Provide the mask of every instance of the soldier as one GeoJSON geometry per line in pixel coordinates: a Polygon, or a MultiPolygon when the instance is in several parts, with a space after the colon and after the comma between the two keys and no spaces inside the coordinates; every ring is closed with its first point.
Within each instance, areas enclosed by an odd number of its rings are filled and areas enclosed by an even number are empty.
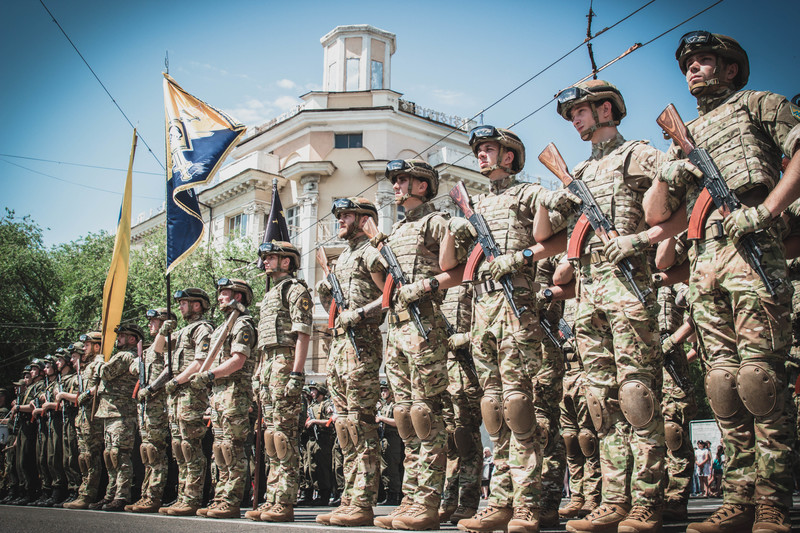
{"type": "Polygon", "coordinates": [[[379,425],[379,436],[381,443],[381,481],[386,498],[378,504],[395,506],[400,504],[402,493],[404,446],[403,442],[399,435],[396,422],[393,415],[395,404],[393,396],[387,380],[381,380],[380,385],[381,398],[376,419],[379,425]]]}
{"type": "Polygon", "coordinates": [[[327,397],[327,388],[322,384],[313,384],[309,386],[312,397],[312,401],[307,410],[308,415],[304,423],[305,427],[310,429],[309,439],[306,450],[310,478],[312,482],[312,487],[317,491],[317,498],[313,501],[313,505],[326,506],[331,498],[332,490],[334,482],[332,465],[333,453],[334,428],[332,424],[332,420],[334,410],[332,402],[327,397]]]}
{"type": "Polygon", "coordinates": [[[78,412],[76,404],[77,395],[68,394],[77,388],[77,376],[73,366],[73,358],[77,359],[83,352],[81,343],[77,348],[72,344],[66,349],[57,349],[56,353],[59,376],[59,381],[54,399],[60,410],[56,417],[61,419],[62,431],[62,464],[67,483],[68,496],[62,503],[54,503],[54,507],[63,507],[63,504],[75,500],[78,495],[78,490],[81,483],[81,473],[78,462],[78,455],[77,432],[75,424],[78,412]]]}
{"type": "Polygon", "coordinates": [[[228,332],[225,323],[212,332],[211,341],[213,346],[223,342],[221,349],[215,354],[211,367],[208,371],[196,373],[189,384],[194,389],[205,389],[209,383],[212,387],[212,422],[214,430],[213,454],[219,475],[213,500],[207,508],[198,511],[198,515],[214,518],[239,518],[248,474],[248,463],[245,453],[245,442],[250,432],[249,410],[253,400],[252,391],[252,378],[256,365],[256,324],[246,309],[253,299],[253,291],[245,280],[222,278],[217,281],[217,300],[228,321],[237,316],[228,332]]]}
{"type": "Polygon", "coordinates": [[[0,504],[4,504],[9,500],[15,498],[16,486],[15,480],[16,466],[14,459],[14,450],[15,432],[12,432],[13,424],[10,415],[10,406],[12,398],[8,390],[4,388],[0,388],[0,428],[3,432],[0,436],[0,446],[2,446],[2,455],[0,455],[0,494],[2,497],[0,504]],[[14,473],[12,477],[12,470],[14,473]]]}
{"type": "Polygon", "coordinates": [[[38,366],[36,371],[31,363],[24,367],[22,393],[19,403],[12,408],[12,412],[18,415],[20,424],[17,450],[16,465],[21,487],[19,497],[9,503],[13,505],[26,505],[36,500],[38,495],[40,481],[36,473],[35,455],[36,432],[38,423],[33,423],[31,415],[33,411],[30,403],[34,393],[34,373],[38,373],[38,366]]]}
{"type": "MultiPolygon", "coordinates": [[[[42,407],[45,401],[45,392],[48,388],[50,380],[47,370],[47,362],[46,357],[34,359],[31,363],[34,380],[32,386],[33,390],[29,406],[32,408],[32,418],[36,423],[37,432],[36,437],[36,450],[35,455],[38,474],[41,482],[41,492],[38,499],[28,505],[40,506],[52,496],[52,475],[47,463],[47,451],[49,431],[48,419],[42,407]]],[[[51,366],[51,373],[55,372],[51,366]]]]}
{"type": "MultiPolygon", "coordinates": [[[[55,356],[48,355],[44,357],[45,365],[45,376],[46,386],[40,397],[40,401],[42,412],[41,416],[44,420],[47,434],[46,457],[47,469],[50,475],[51,492],[49,497],[40,503],[39,506],[50,507],[58,503],[63,503],[67,496],[67,480],[63,465],[63,420],[60,412],[55,411],[60,407],[55,398],[58,391],[60,370],[55,356]]],[[[58,349],[63,351],[63,347],[58,349]]]]}
{"type": "Polygon", "coordinates": [[[140,380],[137,396],[138,404],[139,427],[141,442],[139,451],[145,470],[141,485],[141,496],[138,501],[125,507],[125,511],[139,513],[153,513],[158,511],[161,506],[163,493],[167,482],[168,466],[167,448],[170,442],[169,418],[167,412],[166,393],[161,390],[153,390],[151,383],[153,379],[163,373],[165,366],[163,354],[165,346],[166,338],[157,336],[166,320],[177,321],[175,314],[165,308],[148,309],[146,313],[150,335],[154,339],[160,339],[159,343],[154,342],[142,353],[142,359],[137,358],[129,367],[129,372],[140,380]]]}
{"type": "Polygon", "coordinates": [[[300,253],[290,242],[274,241],[260,245],[259,252],[272,287],[265,295],[261,305],[260,321],[258,327],[258,344],[263,353],[259,374],[259,393],[266,427],[264,435],[264,447],[269,459],[266,501],[258,509],[244,513],[248,519],[273,522],[293,522],[298,489],[299,471],[299,437],[300,395],[304,381],[304,369],[312,327],[312,304],[305,282],[296,278],[293,273],[300,267],[300,253]]]}
{"type": "MultiPolygon", "coordinates": [[[[96,331],[84,334],[79,337],[84,352],[80,356],[80,383],[84,386],[82,390],[74,391],[73,394],[78,394],[77,401],[80,408],[76,422],[78,441],[78,463],[83,477],[81,485],[78,490],[78,498],[71,502],[65,503],[63,507],[69,509],[86,509],[91,505],[102,507],[102,503],[96,501],[102,473],[102,461],[104,446],[103,423],[98,419],[93,419],[91,411],[93,393],[89,384],[97,380],[97,374],[104,360],[101,350],[102,334],[96,331]]],[[[80,345],[73,345],[74,353],[80,350],[80,345]]]]}
{"type": "Polygon", "coordinates": [[[0,500],[0,504],[8,504],[22,495],[22,484],[17,471],[17,451],[19,447],[19,437],[20,417],[16,407],[20,400],[24,387],[24,379],[12,382],[15,388],[13,399],[7,396],[11,401],[6,406],[7,411],[3,419],[0,423],[6,424],[8,428],[8,435],[5,445],[4,454],[5,458],[4,465],[4,487],[7,491],[4,498],[0,500]]]}
{"type": "MultiPolygon", "coordinates": [[[[372,508],[377,502],[379,479],[379,441],[378,428],[375,418],[375,408],[379,395],[378,374],[382,359],[382,338],[379,327],[383,320],[381,309],[381,289],[385,280],[383,266],[363,230],[365,224],[371,217],[377,224],[378,214],[375,205],[364,197],[335,199],[331,212],[339,223],[338,237],[348,243],[331,270],[342,289],[347,307],[337,316],[328,358],[327,370],[332,399],[337,414],[335,428],[342,454],[344,485],[341,496],[340,506],[331,513],[317,516],[317,522],[345,526],[373,525],[374,514],[372,508]],[[347,334],[352,331],[355,344],[347,334]]],[[[332,299],[330,282],[326,279],[317,283],[317,293],[323,308],[331,308],[332,299]]],[[[324,429],[318,424],[318,432],[324,429]]]]}
{"type": "MultiPolygon", "coordinates": [[[[697,200],[703,188],[695,173],[666,174],[653,190],[650,200],[663,211],[654,215],[654,222],[685,202],[689,220],[705,230],[689,252],[691,267],[688,300],[699,339],[705,350],[706,392],[722,433],[726,457],[723,505],[704,522],[689,524],[688,531],[698,533],[750,529],[754,531],[787,532],[791,529],[788,511],[792,502],[791,449],[794,438],[785,364],[791,341],[790,309],[792,289],[786,277],[786,264],[780,236],[770,229],[776,217],[798,197],[800,173],[800,109],[773,92],[742,90],[749,77],[749,62],[745,51],[734,38],[695,30],[683,36],[675,54],[690,91],[697,99],[700,118],[686,124],[697,146],[708,150],[726,183],[744,205],[723,219],[715,209],[706,220],[697,200]],[[753,233],[761,251],[761,264],[775,291],[771,294],[738,247],[742,236],[753,233]],[[784,155],[791,160],[780,178],[781,160],[784,155]]],[[[675,145],[669,153],[677,159],[685,156],[675,145]]],[[[689,163],[679,159],[674,166],[691,167],[689,163]]]]}

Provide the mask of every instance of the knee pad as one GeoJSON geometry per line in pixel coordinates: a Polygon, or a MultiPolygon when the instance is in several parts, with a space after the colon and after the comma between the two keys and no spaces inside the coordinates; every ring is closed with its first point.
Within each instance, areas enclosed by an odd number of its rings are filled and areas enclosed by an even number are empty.
{"type": "Polygon", "coordinates": [[[149,461],[149,464],[154,465],[158,461],[159,455],[159,451],[153,443],[148,443],[146,449],[149,461]]]}
{"type": "Polygon", "coordinates": [[[604,423],[604,411],[603,404],[590,390],[586,389],[585,396],[586,396],[587,406],[595,431],[599,432],[602,431],[604,423]]]}
{"type": "Polygon", "coordinates": [[[513,391],[506,396],[503,402],[504,419],[509,428],[514,434],[518,441],[527,441],[536,433],[537,425],[535,413],[532,398],[527,394],[521,391],[513,391]]]}
{"type": "Polygon", "coordinates": [[[459,458],[466,460],[474,456],[476,450],[475,441],[472,433],[468,427],[457,426],[453,434],[453,438],[456,450],[459,458]]]}
{"type": "Polygon", "coordinates": [[[276,456],[279,460],[283,460],[290,457],[293,448],[288,438],[284,433],[280,431],[276,431],[273,437],[276,456]]]}
{"type": "Polygon", "coordinates": [[[276,457],[276,451],[274,437],[274,432],[267,428],[264,432],[264,448],[267,456],[271,458],[276,457]]]}
{"type": "Polygon", "coordinates": [[[212,450],[215,464],[220,468],[224,467],[225,465],[224,459],[222,453],[221,447],[219,443],[215,441],[212,446],[212,450]]]}
{"type": "Polygon", "coordinates": [[[638,429],[646,427],[654,418],[656,411],[656,399],[655,395],[649,386],[641,380],[635,379],[623,381],[619,389],[619,400],[621,410],[625,418],[633,428],[638,429]]]}
{"type": "Polygon", "coordinates": [[[405,441],[415,435],[415,429],[412,421],[410,408],[405,405],[395,405],[393,412],[394,417],[400,438],[405,441]]]}
{"type": "Polygon", "coordinates": [[[497,397],[484,395],[481,399],[480,404],[481,414],[488,434],[492,437],[497,437],[501,431],[503,420],[501,410],[501,403],[497,397]]]}
{"type": "Polygon", "coordinates": [[[110,452],[106,450],[104,450],[103,455],[103,459],[105,464],[108,471],[110,471],[114,470],[114,466],[112,462],[111,461],[110,452]]]}
{"type": "Polygon", "coordinates": [[[736,386],[736,380],[733,372],[726,368],[716,367],[718,368],[711,368],[706,375],[704,382],[707,396],[710,406],[715,415],[721,419],[727,419],[732,417],[738,413],[742,407],[742,404],[736,386]]]}
{"type": "Polygon", "coordinates": [[[184,462],[183,456],[181,448],[181,442],[173,439],[171,445],[173,456],[176,462],[180,464],[184,462]]]}
{"type": "Polygon", "coordinates": [[[358,420],[347,418],[345,421],[345,427],[347,431],[348,437],[348,444],[355,448],[358,445],[361,439],[359,433],[358,420]]]}
{"type": "Polygon", "coordinates": [[[574,458],[581,454],[581,451],[577,435],[573,433],[564,433],[562,437],[564,441],[566,456],[570,458],[574,458]]]}
{"type": "Polygon", "coordinates": [[[597,455],[598,451],[598,441],[597,437],[593,432],[586,428],[582,428],[578,435],[578,441],[581,451],[585,457],[591,457],[597,455]]]}
{"type": "Polygon", "coordinates": [[[181,444],[181,448],[184,460],[187,463],[191,461],[193,456],[193,449],[190,442],[184,440],[181,444]]]}
{"type": "Polygon", "coordinates": [[[669,421],[665,423],[665,442],[668,450],[674,452],[680,449],[683,443],[683,436],[684,434],[683,429],[679,424],[669,421]]]}
{"type": "Polygon", "coordinates": [[[120,460],[119,454],[120,450],[117,448],[113,448],[109,451],[109,455],[112,466],[113,465],[114,469],[117,469],[119,465],[119,458],[120,460]]]}
{"type": "Polygon", "coordinates": [[[149,464],[149,458],[147,452],[147,447],[146,443],[142,443],[140,446],[140,452],[141,460],[143,464],[145,466],[149,464]]]}
{"type": "Polygon", "coordinates": [[[435,420],[433,411],[429,402],[423,401],[418,401],[411,407],[411,418],[414,430],[416,434],[421,440],[426,441],[430,440],[436,437],[443,427],[441,419],[435,420]]]}
{"type": "Polygon", "coordinates": [[[340,446],[343,451],[348,451],[353,444],[350,440],[350,436],[349,431],[347,420],[340,415],[335,422],[334,426],[340,446]]]}
{"type": "Polygon", "coordinates": [[[739,396],[746,409],[753,415],[757,417],[767,416],[775,411],[778,406],[778,388],[772,369],[764,362],[749,362],[740,366],[736,376],[736,384],[739,396]]]}
{"type": "Polygon", "coordinates": [[[228,441],[223,441],[220,445],[221,450],[225,465],[229,467],[233,464],[234,458],[234,453],[233,446],[232,442],[228,441]]]}

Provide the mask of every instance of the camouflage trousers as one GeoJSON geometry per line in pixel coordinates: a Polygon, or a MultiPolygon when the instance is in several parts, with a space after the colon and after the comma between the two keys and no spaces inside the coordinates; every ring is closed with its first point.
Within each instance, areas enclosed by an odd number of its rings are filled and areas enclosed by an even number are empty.
{"type": "Polygon", "coordinates": [[[572,496],[579,496],[588,501],[600,502],[602,477],[601,473],[598,442],[585,397],[585,374],[576,362],[570,364],[575,367],[566,373],[563,384],[563,394],[560,406],[560,422],[569,476],[569,488],[572,496]]]}
{"type": "Polygon", "coordinates": [[[108,483],[106,494],[106,499],[121,499],[130,502],[133,477],[133,469],[131,455],[134,444],[136,425],[134,417],[114,417],[102,419],[105,444],[103,455],[108,472],[108,483]]]}
{"type": "Polygon", "coordinates": [[[67,483],[67,487],[70,492],[78,490],[81,484],[82,477],[79,465],[79,455],[77,431],[74,414],[68,413],[65,418],[66,423],[63,427],[62,437],[63,459],[63,467],[66,477],[67,483]]]}
{"type": "Polygon", "coordinates": [[[203,418],[208,405],[208,397],[206,391],[196,391],[185,385],[168,398],[169,416],[172,452],[178,466],[178,497],[181,502],[198,507],[202,504],[207,464],[206,458],[202,451],[202,440],[209,428],[203,418]]]}
{"type": "Polygon", "coordinates": [[[673,359],[678,363],[675,367],[683,382],[688,385],[686,391],[677,386],[673,379],[665,369],[663,373],[663,398],[661,407],[665,422],[666,464],[667,483],[665,489],[665,500],[674,503],[687,503],[689,496],[691,478],[694,470],[695,456],[689,434],[689,424],[696,414],[696,405],[689,375],[688,363],[681,347],[677,349],[681,352],[673,359]]]}
{"type": "Polygon", "coordinates": [[[539,508],[541,500],[541,474],[543,458],[538,426],[535,422],[533,399],[534,378],[542,364],[541,340],[544,334],[539,324],[536,303],[527,291],[516,290],[514,294],[518,306],[527,306],[530,311],[516,318],[502,291],[485,294],[474,298],[471,347],[483,393],[481,408],[484,424],[494,444],[494,469],[490,483],[489,505],[498,507],[539,508]],[[529,412],[518,417],[512,431],[502,414],[504,404],[509,400],[517,403],[519,408],[529,412]]]}
{"type": "MultiPolygon", "coordinates": [[[[581,267],[579,299],[574,326],[578,349],[587,378],[586,387],[589,408],[600,442],[600,455],[603,478],[602,503],[643,505],[648,507],[661,505],[663,498],[663,479],[665,448],[663,419],[660,408],[662,380],[662,357],[655,296],[651,291],[645,305],[638,300],[616,266],[606,261],[581,267]],[[633,400],[633,391],[640,395],[633,400]],[[627,405],[620,401],[627,396],[627,405]]],[[[650,285],[649,267],[634,257],[635,282],[642,289],[650,285]]]]}
{"type": "Polygon", "coordinates": [[[48,457],[47,453],[48,447],[48,425],[46,419],[40,424],[37,420],[36,425],[38,433],[36,439],[35,455],[37,468],[41,482],[41,490],[49,494],[52,489],[52,476],[48,464],[48,457]]]}
{"type": "Polygon", "coordinates": [[[102,462],[104,447],[103,424],[101,420],[97,419],[90,421],[90,409],[81,409],[77,419],[78,437],[78,447],[79,453],[78,462],[83,478],[78,494],[93,502],[97,497],[102,471],[102,462]]]}
{"type": "Polygon", "coordinates": [[[448,384],[446,360],[447,336],[444,329],[443,319],[429,310],[424,313],[423,323],[430,328],[427,342],[420,334],[412,320],[389,324],[385,369],[395,400],[394,417],[398,424],[399,433],[405,445],[403,492],[406,498],[415,503],[438,508],[444,486],[446,462],[446,442],[447,438],[442,416],[443,400],[448,384]],[[415,427],[410,416],[413,408],[429,414],[429,427],[415,427]]]}
{"type": "Polygon", "coordinates": [[[287,395],[285,391],[295,360],[293,348],[280,347],[265,349],[260,374],[260,393],[265,429],[265,450],[268,456],[269,466],[266,494],[266,502],[292,505],[296,503],[300,475],[299,462],[299,430],[298,423],[301,406],[299,389],[287,395]]]}
{"type": "Polygon", "coordinates": [[[60,411],[49,411],[49,432],[47,442],[47,467],[50,473],[51,479],[51,485],[53,489],[65,490],[67,487],[67,480],[63,462],[64,462],[63,433],[63,425],[60,411]]]}
{"type": "Polygon", "coordinates": [[[444,420],[448,435],[446,477],[440,508],[444,508],[460,506],[477,509],[480,502],[480,487],[483,461],[482,456],[480,398],[482,394],[474,371],[469,369],[450,351],[447,363],[449,379],[447,400],[444,410],[444,420]]]}
{"type": "Polygon", "coordinates": [[[249,479],[249,466],[245,451],[245,443],[251,430],[248,410],[253,403],[246,390],[237,390],[233,383],[221,386],[215,383],[212,399],[212,419],[214,439],[212,450],[218,474],[215,490],[214,500],[227,503],[233,506],[240,506],[244,497],[246,479],[249,479]]]}
{"type": "Polygon", "coordinates": [[[791,506],[792,480],[791,448],[795,439],[785,365],[791,341],[790,307],[792,288],[786,279],[786,266],[782,245],[765,236],[761,241],[763,269],[771,279],[784,281],[777,288],[775,297],[770,296],[761,280],[738,250],[725,239],[697,242],[690,250],[691,269],[688,299],[699,339],[705,349],[706,391],[721,431],[726,459],[723,477],[724,499],[726,503],[747,504],[769,501],[785,507],[791,506]],[[732,394],[731,387],[735,378],[737,394],[732,394]]]}
{"type": "Polygon", "coordinates": [[[404,445],[398,434],[397,429],[393,427],[384,426],[383,437],[381,440],[381,482],[386,492],[390,492],[399,495],[402,491],[404,452],[404,445]]]}
{"type": "Polygon", "coordinates": [[[541,343],[542,355],[542,366],[534,380],[534,405],[542,442],[543,455],[542,478],[542,499],[541,508],[546,509],[558,509],[561,500],[566,466],[565,448],[560,433],[560,414],[559,403],[563,394],[564,356],[560,348],[552,344],[546,337],[541,343]]]}
{"type": "Polygon", "coordinates": [[[343,455],[344,484],[342,497],[350,500],[351,504],[363,507],[370,507],[376,504],[379,485],[379,454],[380,446],[375,418],[375,410],[379,395],[379,370],[382,360],[382,338],[378,326],[361,325],[355,329],[356,342],[360,351],[360,360],[356,359],[355,351],[347,335],[336,336],[332,341],[327,364],[328,384],[332,400],[338,414],[336,429],[343,455]]]}
{"type": "Polygon", "coordinates": [[[141,485],[141,491],[142,497],[148,497],[155,500],[161,500],[167,480],[168,466],[167,447],[170,441],[169,423],[164,398],[149,399],[145,404],[139,404],[138,408],[140,415],[140,424],[143,415],[144,424],[140,426],[141,443],[140,448],[141,459],[145,469],[141,485]]]}
{"type": "Polygon", "coordinates": [[[14,434],[10,434],[3,454],[4,456],[2,483],[1,488],[6,491],[16,491],[20,485],[20,482],[16,467],[16,458],[17,448],[14,444],[16,437],[14,434]]]}

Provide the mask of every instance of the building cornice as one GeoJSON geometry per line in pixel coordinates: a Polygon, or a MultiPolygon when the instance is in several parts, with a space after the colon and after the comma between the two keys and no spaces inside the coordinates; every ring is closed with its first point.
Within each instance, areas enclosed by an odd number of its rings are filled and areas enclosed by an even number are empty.
{"type": "Polygon", "coordinates": [[[311,174],[322,176],[330,176],[335,172],[336,166],[330,161],[299,161],[287,167],[281,171],[282,176],[288,180],[294,181],[298,180],[304,176],[311,174]]]}

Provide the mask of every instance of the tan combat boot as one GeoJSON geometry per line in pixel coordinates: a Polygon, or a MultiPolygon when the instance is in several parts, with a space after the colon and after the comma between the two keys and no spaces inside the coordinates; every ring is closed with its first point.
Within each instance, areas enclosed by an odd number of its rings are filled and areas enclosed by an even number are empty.
{"type": "Polygon", "coordinates": [[[508,533],[539,533],[540,509],[527,507],[515,507],[512,518],[508,523],[508,533]]]}
{"type": "Polygon", "coordinates": [[[294,513],[293,506],[289,504],[279,503],[275,503],[270,509],[262,513],[260,517],[261,521],[268,522],[294,522],[294,513]]]}
{"type": "Polygon", "coordinates": [[[438,513],[439,515],[439,519],[440,523],[445,523],[451,520],[452,516],[458,507],[455,505],[449,505],[439,509],[438,513]]]}
{"type": "Polygon", "coordinates": [[[249,510],[244,514],[245,518],[255,521],[261,521],[261,514],[269,510],[274,504],[271,502],[263,502],[257,509],[253,510],[249,510]]]}
{"type": "Polygon", "coordinates": [[[755,522],[752,528],[752,533],[789,533],[791,529],[791,521],[787,509],[778,506],[765,503],[760,503],[756,505],[755,518],[755,522]]]}
{"type": "Polygon", "coordinates": [[[328,523],[332,525],[347,527],[353,527],[372,526],[374,519],[374,513],[371,506],[365,507],[355,505],[351,505],[344,508],[340,511],[333,514],[328,523]]]}
{"type": "Polygon", "coordinates": [[[666,500],[662,513],[662,520],[668,522],[686,521],[688,517],[688,502],[680,500],[666,500]]]}
{"type": "Polygon", "coordinates": [[[475,533],[491,532],[498,529],[502,530],[506,530],[509,522],[514,514],[510,507],[496,507],[491,505],[476,513],[473,517],[460,520],[458,523],[458,529],[464,531],[475,533]]]}
{"type": "MultiPolygon", "coordinates": [[[[325,525],[330,525],[332,516],[341,512],[346,508],[350,506],[350,500],[347,498],[342,498],[339,506],[330,512],[318,515],[315,520],[317,523],[325,525]]],[[[368,525],[373,525],[370,521],[368,525]]]]}
{"type": "Polygon", "coordinates": [[[166,509],[169,516],[196,516],[197,512],[201,507],[198,505],[191,504],[187,502],[179,502],[174,505],[166,509]]]}
{"type": "Polygon", "coordinates": [[[600,504],[599,500],[590,499],[586,501],[581,509],[586,512],[580,516],[585,516],[590,513],[594,511],[600,504]]]}
{"type": "Polygon", "coordinates": [[[687,527],[687,533],[729,533],[737,531],[748,532],[752,530],[755,518],[755,513],[754,506],[728,503],[723,503],[710,517],[703,522],[699,523],[690,523],[687,527]]]}
{"type": "Polygon", "coordinates": [[[228,502],[219,502],[217,505],[209,509],[206,516],[210,518],[220,519],[225,518],[240,518],[241,516],[240,506],[232,504],[228,502]]]}
{"type": "Polygon", "coordinates": [[[477,512],[477,508],[467,507],[459,505],[456,510],[450,517],[450,524],[456,525],[460,520],[473,517],[477,512]]]}
{"type": "Polygon", "coordinates": [[[373,525],[385,529],[393,529],[392,523],[394,518],[404,513],[406,509],[412,505],[412,501],[403,498],[399,506],[394,509],[387,515],[375,517],[373,521],[373,525]]]}
{"type": "Polygon", "coordinates": [[[131,512],[138,513],[157,513],[161,505],[161,499],[154,499],[147,497],[140,500],[140,501],[134,504],[131,509],[131,512]]]}
{"type": "Polygon", "coordinates": [[[570,519],[571,518],[582,517],[588,514],[589,510],[583,510],[584,502],[585,504],[583,497],[573,495],[566,506],[558,510],[558,515],[562,518],[570,519]]]}
{"type": "Polygon", "coordinates": [[[601,504],[584,518],[577,520],[571,520],[567,522],[566,527],[567,531],[571,533],[595,533],[616,532],[620,522],[625,519],[631,507],[626,504],[601,504]]]}
{"type": "Polygon", "coordinates": [[[662,527],[662,514],[660,509],[653,507],[638,505],[634,505],[625,519],[619,523],[617,530],[620,533],[654,533],[660,531],[662,527]]]}
{"type": "Polygon", "coordinates": [[[143,496],[136,502],[132,503],[125,506],[124,511],[127,512],[132,512],[134,506],[139,504],[143,502],[146,498],[147,497],[143,496]]]}
{"type": "Polygon", "coordinates": [[[71,502],[63,504],[63,508],[68,509],[87,509],[89,504],[88,498],[83,495],[79,495],[76,499],[71,502]]]}
{"type": "Polygon", "coordinates": [[[429,506],[416,503],[407,508],[407,510],[393,519],[392,526],[395,529],[408,530],[439,530],[438,506],[429,506]]]}
{"type": "Polygon", "coordinates": [[[201,508],[196,511],[196,516],[207,517],[208,511],[216,507],[220,502],[217,500],[212,500],[208,505],[207,507],[201,508]]]}

